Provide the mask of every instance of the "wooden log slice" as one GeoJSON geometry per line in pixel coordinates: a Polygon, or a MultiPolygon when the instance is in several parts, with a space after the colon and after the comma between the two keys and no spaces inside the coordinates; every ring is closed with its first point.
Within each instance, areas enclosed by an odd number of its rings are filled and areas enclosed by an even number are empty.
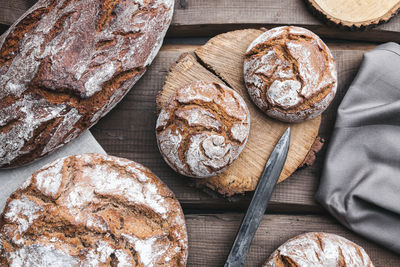
{"type": "Polygon", "coordinates": [[[400,0],[323,0],[305,0],[312,11],[322,18],[339,26],[354,29],[364,29],[389,21],[393,16],[397,14],[400,8],[400,0]]]}
{"type": "Polygon", "coordinates": [[[157,98],[157,106],[159,110],[176,90],[191,82],[199,80],[220,82],[224,82],[239,93],[245,100],[249,109],[251,117],[251,124],[250,135],[246,146],[237,160],[222,174],[207,179],[195,179],[195,183],[201,187],[205,186],[227,196],[254,190],[268,158],[275,145],[288,126],[292,127],[291,143],[287,160],[279,180],[281,182],[286,179],[303,163],[317,136],[321,120],[320,116],[312,120],[297,124],[288,124],[269,118],[256,107],[251,100],[244,85],[243,76],[243,61],[245,52],[250,43],[263,32],[255,29],[247,29],[221,34],[211,39],[203,46],[194,51],[195,55],[191,54],[183,54],[176,63],[172,65],[166,78],[165,83],[157,98]]]}

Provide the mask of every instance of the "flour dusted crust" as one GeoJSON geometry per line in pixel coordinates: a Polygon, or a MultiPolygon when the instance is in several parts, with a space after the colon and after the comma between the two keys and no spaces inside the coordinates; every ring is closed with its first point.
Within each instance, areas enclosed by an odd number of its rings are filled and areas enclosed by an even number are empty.
{"type": "Polygon", "coordinates": [[[190,84],[178,90],[161,110],[156,126],[157,141],[161,153],[166,161],[175,171],[186,176],[200,178],[209,177],[222,172],[239,156],[247,141],[250,128],[250,114],[244,101],[238,93],[223,84],[199,81],[190,84]]]}
{"type": "Polygon", "coordinates": [[[337,266],[366,267],[372,267],[374,266],[364,249],[352,242],[340,236],[333,234],[311,232],[300,235],[288,241],[282,245],[274,252],[263,266],[266,267],[307,267],[311,266],[316,267],[320,266],[333,267],[337,266]]]}
{"type": "Polygon", "coordinates": [[[335,96],[337,85],[337,77],[336,68],[333,57],[329,49],[316,34],[303,28],[291,26],[284,26],[271,29],[267,31],[254,40],[247,49],[244,61],[244,80],[250,96],[254,103],[269,116],[285,122],[300,122],[314,118],[321,114],[328,106],[335,96]]]}
{"type": "Polygon", "coordinates": [[[68,0],[40,0],[21,17],[0,39],[0,167],[11,167],[20,166],[51,152],[77,137],[114,107],[143,74],[158,52],[172,18],[174,0],[84,0],[80,1],[68,0]]]}
{"type": "Polygon", "coordinates": [[[33,174],[8,200],[0,221],[0,266],[31,267],[50,266],[128,266],[185,266],[187,257],[187,236],[183,213],[179,204],[174,195],[151,171],[139,164],[125,159],[95,154],[84,154],[60,159],[53,162],[33,174]]]}

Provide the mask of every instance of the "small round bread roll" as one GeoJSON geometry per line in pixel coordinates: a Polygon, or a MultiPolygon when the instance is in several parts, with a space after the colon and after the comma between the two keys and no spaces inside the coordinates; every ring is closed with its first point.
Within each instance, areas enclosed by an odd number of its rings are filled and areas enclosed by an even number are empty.
{"type": "Polygon", "coordinates": [[[272,28],[256,38],[247,49],[244,61],[244,80],[250,96],[255,104],[270,117],[286,122],[296,123],[317,117],[326,109],[335,96],[337,85],[337,74],[333,57],[329,49],[317,35],[303,28],[290,26],[272,28]]]}
{"type": "Polygon", "coordinates": [[[0,220],[0,266],[46,267],[51,266],[117,266],[121,267],[142,266],[186,266],[188,243],[184,216],[179,203],[172,192],[148,169],[137,163],[116,157],[93,154],[83,154],[59,159],[37,171],[9,198],[0,220]]]}
{"type": "Polygon", "coordinates": [[[352,242],[340,236],[332,234],[312,232],[300,235],[289,240],[278,248],[263,265],[263,267],[315,267],[322,266],[326,267],[347,266],[373,267],[374,266],[364,249],[352,242]]]}
{"type": "Polygon", "coordinates": [[[250,128],[250,114],[244,101],[240,95],[225,85],[213,82],[205,82],[199,81],[190,84],[176,91],[161,111],[156,124],[156,131],[158,147],[165,160],[176,172],[189,177],[202,178],[213,176],[224,171],[239,155],[247,142],[250,128]]]}

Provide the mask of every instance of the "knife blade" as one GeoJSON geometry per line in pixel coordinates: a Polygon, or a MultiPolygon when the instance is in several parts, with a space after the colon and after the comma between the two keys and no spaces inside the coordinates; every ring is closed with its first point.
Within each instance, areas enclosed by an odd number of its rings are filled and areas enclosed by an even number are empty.
{"type": "Polygon", "coordinates": [[[252,199],[245,216],[244,217],[230,252],[225,263],[224,267],[240,267],[244,265],[247,253],[260,222],[266,210],[268,203],[286,160],[290,143],[290,126],[281,137],[270,156],[266,164],[263,172],[261,176],[252,199]]]}

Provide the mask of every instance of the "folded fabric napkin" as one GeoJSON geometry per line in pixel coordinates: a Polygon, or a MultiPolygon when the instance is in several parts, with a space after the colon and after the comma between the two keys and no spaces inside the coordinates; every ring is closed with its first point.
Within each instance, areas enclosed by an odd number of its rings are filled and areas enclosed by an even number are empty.
{"type": "Polygon", "coordinates": [[[90,153],[96,153],[105,154],[105,152],[100,145],[88,130],[81,135],[81,136],[59,150],[33,163],[26,166],[21,167],[12,169],[0,170],[0,213],[1,213],[9,196],[13,192],[35,171],[41,168],[46,164],[59,158],[77,154],[90,153]]]}
{"type": "Polygon", "coordinates": [[[379,46],[375,49],[365,54],[358,74],[353,82],[339,107],[334,131],[330,141],[320,184],[316,198],[330,213],[351,230],[379,243],[400,254],[400,45],[393,43],[388,43],[379,46]]]}

